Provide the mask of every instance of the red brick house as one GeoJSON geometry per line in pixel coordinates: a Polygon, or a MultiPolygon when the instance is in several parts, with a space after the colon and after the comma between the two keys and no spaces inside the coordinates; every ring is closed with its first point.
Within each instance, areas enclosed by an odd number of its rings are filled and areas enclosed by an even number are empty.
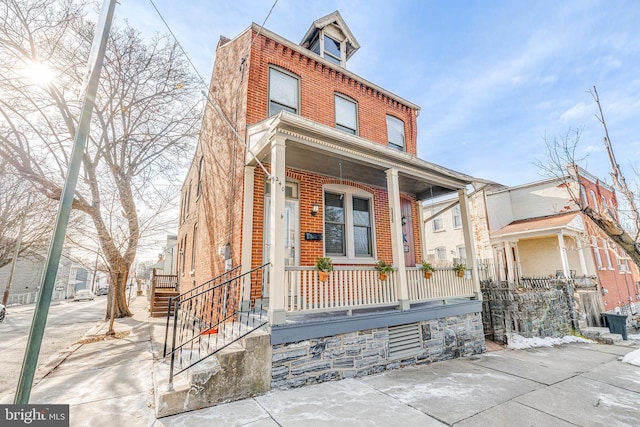
{"type": "Polygon", "coordinates": [[[474,264],[462,279],[449,267],[436,272],[433,279],[425,279],[420,268],[425,245],[421,204],[425,200],[447,194],[456,194],[460,201],[468,260],[475,260],[467,209],[466,188],[474,179],[416,157],[418,106],[348,71],[347,63],[360,46],[338,11],[315,21],[298,45],[254,24],[232,39],[220,37],[200,141],[182,190],[178,247],[178,271],[180,291],[187,290],[237,265],[243,273],[267,264],[263,274],[243,282],[244,304],[265,303],[273,352],[273,386],[288,386],[371,373],[409,363],[429,362],[484,352],[479,284],[474,264]],[[291,346],[322,349],[328,339],[360,346],[351,359],[307,352],[292,358],[278,357],[291,346]],[[327,282],[319,282],[314,265],[319,257],[331,257],[335,266],[327,282]],[[394,270],[387,280],[381,281],[374,266],[379,259],[393,265],[394,270]],[[407,346],[398,345],[398,327],[410,330],[407,346]]]}
{"type": "MultiPolygon", "coordinates": [[[[622,312],[626,314],[637,314],[636,305],[640,300],[639,277],[637,268],[627,255],[599,228],[591,220],[586,220],[587,232],[589,236],[594,260],[596,276],[600,285],[601,295],[605,312],[622,312]]],[[[580,185],[580,203],[598,212],[607,212],[619,222],[620,220],[617,197],[614,189],[583,169],[577,168],[577,174],[580,185]]]]}

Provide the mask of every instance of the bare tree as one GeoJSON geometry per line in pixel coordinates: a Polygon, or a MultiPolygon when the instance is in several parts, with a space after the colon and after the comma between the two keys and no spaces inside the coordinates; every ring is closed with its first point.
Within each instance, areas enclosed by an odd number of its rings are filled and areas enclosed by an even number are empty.
{"type": "MultiPolygon", "coordinates": [[[[640,213],[638,209],[634,193],[630,188],[615,158],[614,154],[596,87],[590,92],[597,104],[599,113],[596,117],[603,126],[605,135],[603,140],[611,165],[611,176],[616,190],[621,194],[626,205],[625,211],[630,219],[628,227],[622,223],[615,214],[608,209],[599,211],[591,208],[587,203],[581,203],[580,194],[576,194],[571,188],[571,186],[567,186],[571,198],[585,215],[628,255],[635,264],[640,268],[640,213]]],[[[580,130],[570,131],[565,136],[550,141],[545,138],[546,146],[546,162],[535,162],[547,175],[563,178],[565,181],[578,178],[578,164],[585,158],[577,158],[576,156],[581,134],[580,130]]]]}
{"type": "MultiPolygon", "coordinates": [[[[141,236],[152,228],[176,191],[177,174],[190,158],[200,122],[201,106],[198,102],[197,83],[176,43],[165,36],[156,36],[146,43],[139,33],[127,24],[124,28],[113,28],[110,36],[81,173],[72,208],[89,216],[111,277],[115,294],[114,317],[130,316],[125,291],[128,273],[136,254],[141,236]]],[[[79,117],[80,105],[79,98],[95,26],[84,16],[85,4],[69,0],[6,0],[0,8],[0,115],[0,157],[8,162],[42,194],[53,200],[59,200],[79,117]],[[39,77],[52,76],[38,84],[24,76],[40,66],[39,77]]],[[[113,311],[107,307],[107,318],[113,311]]]]}
{"type": "Polygon", "coordinates": [[[55,216],[55,205],[48,200],[35,195],[29,200],[28,193],[30,189],[30,184],[14,174],[9,165],[0,159],[0,269],[12,262],[18,245],[19,231],[24,220],[24,231],[20,239],[18,256],[31,252],[41,252],[46,249],[51,234],[51,230],[55,216]]]}

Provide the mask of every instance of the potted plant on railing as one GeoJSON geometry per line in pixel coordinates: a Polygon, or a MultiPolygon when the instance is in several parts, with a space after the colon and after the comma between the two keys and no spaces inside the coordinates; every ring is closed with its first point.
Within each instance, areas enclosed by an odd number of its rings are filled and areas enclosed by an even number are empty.
{"type": "Polygon", "coordinates": [[[466,265],[462,263],[457,263],[453,265],[458,277],[464,277],[464,276],[466,269],[466,265]]]}
{"type": "Polygon", "coordinates": [[[426,279],[430,279],[432,275],[432,274],[435,270],[435,267],[431,264],[424,260],[422,261],[422,265],[421,267],[423,272],[426,279]]]}
{"type": "Polygon", "coordinates": [[[393,265],[388,264],[387,265],[385,261],[381,260],[380,260],[376,263],[375,267],[378,272],[379,272],[379,276],[381,281],[385,281],[387,278],[387,274],[393,272],[394,270],[392,266],[393,265]]]}
{"type": "Polygon", "coordinates": [[[328,274],[333,270],[333,264],[331,258],[327,257],[321,257],[316,260],[316,268],[318,271],[318,277],[321,282],[325,282],[328,278],[328,274]]]}

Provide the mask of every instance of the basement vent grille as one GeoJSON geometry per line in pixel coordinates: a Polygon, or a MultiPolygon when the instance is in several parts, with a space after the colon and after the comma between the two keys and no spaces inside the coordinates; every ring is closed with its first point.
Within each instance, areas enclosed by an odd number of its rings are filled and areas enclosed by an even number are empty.
{"type": "Polygon", "coordinates": [[[388,328],[389,334],[389,357],[394,359],[408,357],[418,354],[422,351],[421,345],[419,324],[417,323],[397,326],[388,328]]]}

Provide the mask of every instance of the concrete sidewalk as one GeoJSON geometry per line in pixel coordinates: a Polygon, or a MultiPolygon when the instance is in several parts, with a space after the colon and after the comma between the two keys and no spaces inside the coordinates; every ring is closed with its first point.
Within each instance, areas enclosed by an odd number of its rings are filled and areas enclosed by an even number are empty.
{"type": "Polygon", "coordinates": [[[624,345],[568,344],[560,347],[523,350],[501,350],[473,357],[390,371],[372,376],[326,383],[288,390],[275,390],[262,396],[156,420],[153,399],[152,371],[154,363],[160,363],[164,333],[164,319],[149,318],[146,297],[138,297],[131,304],[133,318],[116,320],[115,331],[122,336],[118,339],[100,340],[108,325],[103,321],[86,334],[84,341],[70,350],[63,361],[35,386],[31,395],[30,403],[70,403],[71,426],[142,426],[167,427],[209,425],[222,426],[324,426],[330,423],[336,426],[438,426],[445,425],[468,426],[583,426],[640,425],[640,368],[619,361],[620,357],[640,346],[638,341],[630,341],[624,345]]]}

